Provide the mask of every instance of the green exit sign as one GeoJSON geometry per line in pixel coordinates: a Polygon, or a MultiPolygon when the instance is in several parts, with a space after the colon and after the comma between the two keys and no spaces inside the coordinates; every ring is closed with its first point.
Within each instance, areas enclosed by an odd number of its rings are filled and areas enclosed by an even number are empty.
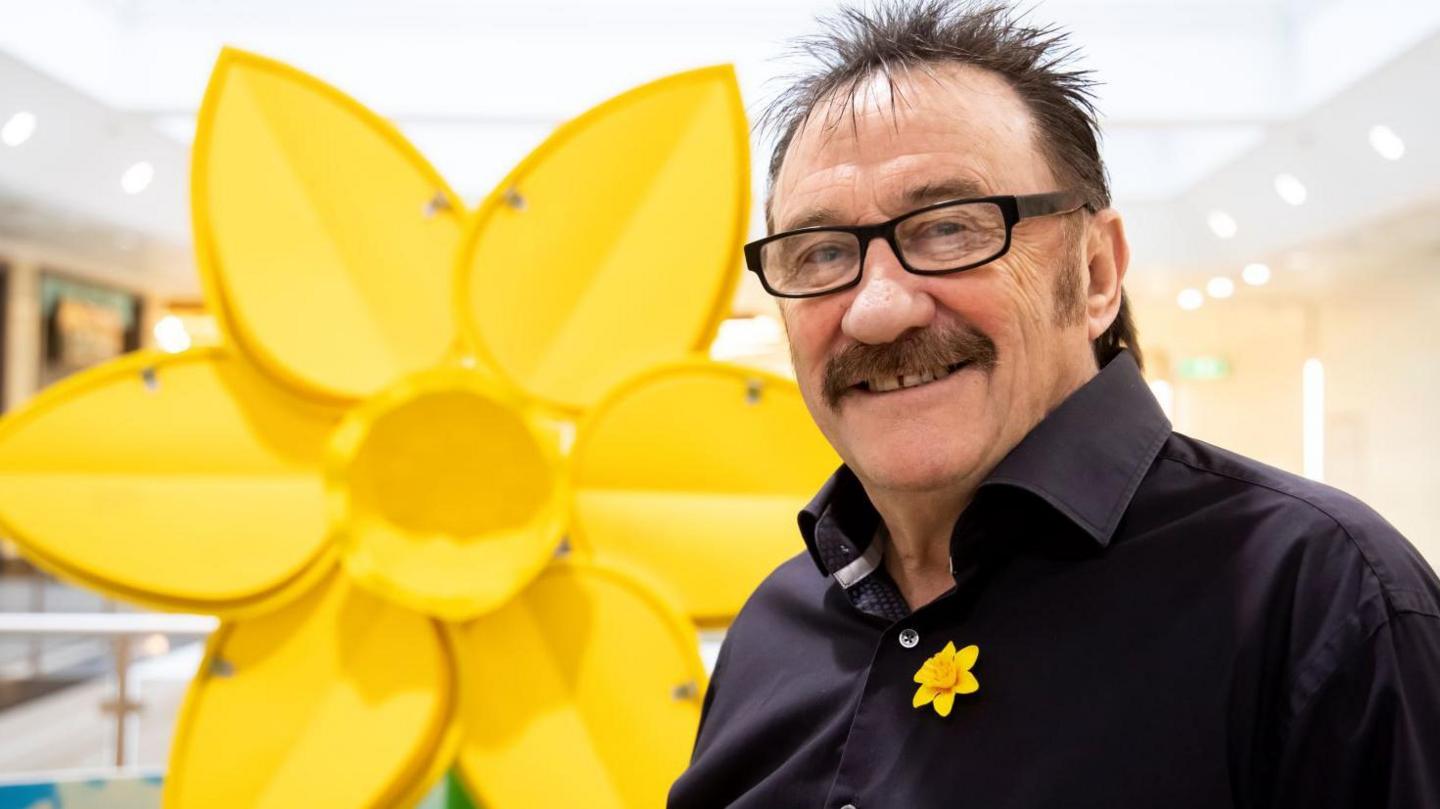
{"type": "Polygon", "coordinates": [[[1230,363],[1223,358],[1214,356],[1196,356],[1182,359],[1179,363],[1178,374],[1182,379],[1199,380],[1214,380],[1226,378],[1230,373],[1230,363]]]}

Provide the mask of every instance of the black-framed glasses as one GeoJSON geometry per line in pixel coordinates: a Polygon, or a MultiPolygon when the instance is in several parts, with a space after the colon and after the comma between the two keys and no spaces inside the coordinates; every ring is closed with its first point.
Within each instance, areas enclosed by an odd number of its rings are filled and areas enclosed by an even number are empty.
{"type": "Polygon", "coordinates": [[[1082,195],[1072,190],[1028,195],[993,196],[945,201],[921,208],[885,222],[859,226],[815,226],[784,232],[748,243],[744,249],[748,269],[758,275],[765,290],[773,296],[789,298],[812,297],[837,292],[859,284],[868,245],[876,238],[884,238],[906,271],[923,275],[941,275],[972,269],[998,259],[1009,251],[1014,224],[1028,218],[1071,213],[1086,206],[1082,195]]]}

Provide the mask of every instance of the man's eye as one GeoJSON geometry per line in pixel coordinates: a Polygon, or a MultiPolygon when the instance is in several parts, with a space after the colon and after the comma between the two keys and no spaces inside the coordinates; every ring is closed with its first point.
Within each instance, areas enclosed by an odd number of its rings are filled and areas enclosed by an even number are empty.
{"type": "Polygon", "coordinates": [[[849,251],[840,245],[822,245],[810,249],[803,257],[801,263],[808,265],[826,265],[846,260],[849,251]]]}
{"type": "Polygon", "coordinates": [[[920,235],[928,238],[954,236],[964,232],[969,229],[964,222],[952,219],[934,222],[926,226],[920,235]]]}

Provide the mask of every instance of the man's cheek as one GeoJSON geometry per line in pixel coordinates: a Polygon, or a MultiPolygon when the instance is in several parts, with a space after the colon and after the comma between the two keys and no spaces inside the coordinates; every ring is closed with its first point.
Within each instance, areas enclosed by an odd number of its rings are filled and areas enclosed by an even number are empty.
{"type": "Polygon", "coordinates": [[[1050,319],[1050,287],[1028,266],[1017,264],[1009,267],[990,284],[983,297],[973,308],[977,315],[971,324],[995,341],[1000,353],[1004,354],[1004,344],[1034,327],[1048,323],[1050,319]]]}

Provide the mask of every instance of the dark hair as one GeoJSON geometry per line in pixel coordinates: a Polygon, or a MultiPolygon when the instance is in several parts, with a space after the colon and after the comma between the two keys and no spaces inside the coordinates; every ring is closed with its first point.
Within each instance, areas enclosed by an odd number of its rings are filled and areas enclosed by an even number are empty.
{"type": "MultiPolygon", "coordinates": [[[[771,192],[792,139],[822,101],[839,98],[854,103],[866,80],[879,74],[889,83],[893,98],[901,92],[896,80],[908,68],[948,63],[968,65],[993,72],[1008,82],[1032,115],[1038,135],[1037,146],[1063,187],[1079,189],[1092,213],[1110,206],[1108,178],[1098,147],[1098,127],[1091,72],[1067,66],[1076,54],[1065,33],[1052,25],[1032,26],[1017,18],[1009,6],[989,0],[885,0],[867,8],[847,7],[822,22],[823,32],[796,40],[796,52],[818,64],[795,78],[766,108],[759,125],[778,134],[768,169],[771,192]]],[[[1109,329],[1092,343],[1098,364],[1104,365],[1125,347],[1142,361],[1127,297],[1122,289],[1121,307],[1109,329]]],[[[766,222],[773,228],[767,196],[766,222]]]]}

